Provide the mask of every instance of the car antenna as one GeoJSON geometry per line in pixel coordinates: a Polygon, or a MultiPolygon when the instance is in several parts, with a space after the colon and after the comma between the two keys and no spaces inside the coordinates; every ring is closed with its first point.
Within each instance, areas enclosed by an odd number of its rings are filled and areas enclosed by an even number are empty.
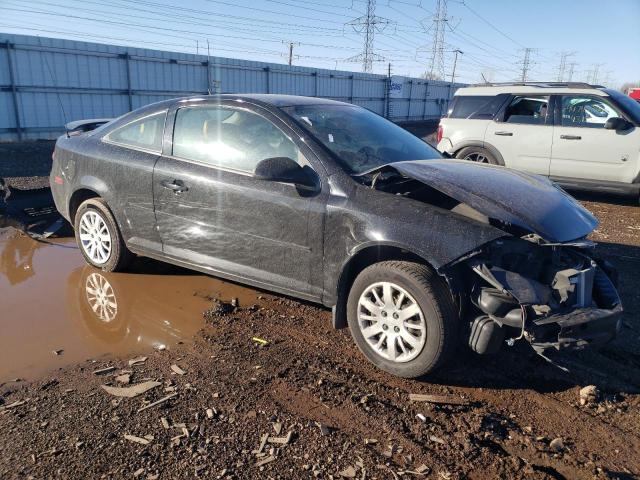
{"type": "MultiPolygon", "coordinates": [[[[67,118],[65,110],[60,96],[60,92],[56,89],[56,95],[61,111],[63,119],[64,125],[65,134],[68,139],[70,137],[69,132],[67,126],[67,118]]],[[[44,60],[51,77],[54,83],[54,87],[57,87],[58,82],[46,56],[47,55],[43,55],[44,60]]]]}

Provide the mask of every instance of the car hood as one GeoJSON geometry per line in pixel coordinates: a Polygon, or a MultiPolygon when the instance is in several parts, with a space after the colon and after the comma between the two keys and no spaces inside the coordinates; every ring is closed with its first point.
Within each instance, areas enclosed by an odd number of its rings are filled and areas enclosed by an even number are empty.
{"type": "Polygon", "coordinates": [[[574,240],[587,236],[598,224],[597,219],[573,198],[545,177],[519,172],[503,167],[461,160],[439,159],[435,160],[405,161],[393,163],[388,165],[402,174],[419,181],[471,207],[490,218],[518,226],[537,234],[549,243],[560,243],[574,240]]]}

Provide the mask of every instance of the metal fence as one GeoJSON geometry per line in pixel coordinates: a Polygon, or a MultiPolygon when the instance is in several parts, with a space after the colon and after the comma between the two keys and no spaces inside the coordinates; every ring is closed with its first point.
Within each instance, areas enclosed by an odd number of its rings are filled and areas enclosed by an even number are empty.
{"type": "Polygon", "coordinates": [[[146,104],[170,98],[195,94],[220,93],[279,93],[311,96],[334,99],[360,105],[396,121],[418,120],[439,118],[446,109],[449,100],[459,85],[446,82],[324,69],[318,69],[228,58],[135,48],[41,37],[0,33],[0,140],[7,141],[30,139],[53,138],[62,133],[65,121],[92,118],[114,117],[146,104]]]}

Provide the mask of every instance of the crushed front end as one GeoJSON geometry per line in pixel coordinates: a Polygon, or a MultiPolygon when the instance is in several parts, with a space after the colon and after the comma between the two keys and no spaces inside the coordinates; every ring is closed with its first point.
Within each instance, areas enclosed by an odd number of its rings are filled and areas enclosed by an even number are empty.
{"type": "Polygon", "coordinates": [[[621,327],[623,309],[616,288],[616,272],[608,263],[591,256],[594,244],[588,241],[549,244],[534,234],[522,238],[508,237],[491,242],[457,263],[458,279],[463,278],[461,288],[467,300],[467,316],[470,325],[469,344],[478,353],[494,353],[503,343],[512,344],[518,340],[527,340],[538,353],[550,349],[580,348],[606,343],[616,336],[621,327]]]}

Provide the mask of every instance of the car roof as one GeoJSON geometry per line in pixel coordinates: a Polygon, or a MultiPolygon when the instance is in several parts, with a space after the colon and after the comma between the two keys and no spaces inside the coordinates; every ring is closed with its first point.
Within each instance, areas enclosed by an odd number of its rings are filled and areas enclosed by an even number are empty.
{"type": "Polygon", "coordinates": [[[580,82],[523,82],[517,83],[513,83],[472,85],[467,87],[463,87],[457,90],[455,95],[460,96],[486,96],[502,94],[537,95],[562,94],[587,94],[603,96],[607,96],[607,93],[601,85],[592,85],[580,82]]]}

